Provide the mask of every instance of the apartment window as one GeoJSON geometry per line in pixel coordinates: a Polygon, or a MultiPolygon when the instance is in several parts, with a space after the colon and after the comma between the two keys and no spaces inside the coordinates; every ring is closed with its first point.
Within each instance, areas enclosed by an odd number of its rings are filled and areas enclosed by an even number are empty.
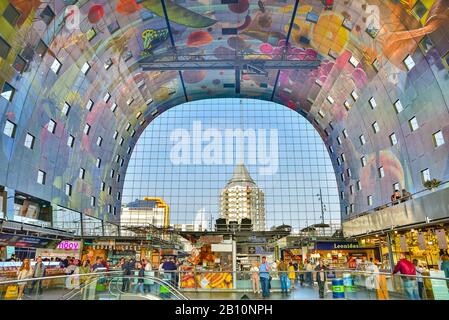
{"type": "Polygon", "coordinates": [[[115,158],[115,162],[118,163],[120,159],[121,158],[119,154],[116,154],[115,158]]]}
{"type": "Polygon", "coordinates": [[[52,64],[50,68],[51,68],[51,69],[55,74],[59,74],[57,73],[59,72],[62,65],[59,60],[55,58],[55,59],[52,64]]]}
{"type": "Polygon", "coordinates": [[[83,134],[89,135],[89,134],[91,127],[90,125],[86,123],[83,131],[85,133],[83,134]]]}
{"type": "Polygon", "coordinates": [[[445,142],[443,134],[441,130],[433,134],[433,138],[434,146],[437,147],[438,147],[444,144],[445,142]]]}
{"type": "Polygon", "coordinates": [[[343,133],[344,138],[348,138],[348,134],[346,129],[343,129],[342,133],[343,133]]]}
{"type": "Polygon", "coordinates": [[[345,162],[346,160],[345,155],[343,152],[341,155],[342,162],[345,162]]]}
{"type": "Polygon", "coordinates": [[[393,134],[392,134],[389,136],[391,145],[393,146],[397,144],[398,140],[397,142],[397,138],[394,132],[393,134]]]}
{"type": "Polygon", "coordinates": [[[385,176],[384,168],[383,167],[379,167],[378,170],[379,177],[382,178],[385,176]]]}
{"type": "Polygon", "coordinates": [[[96,160],[96,167],[99,168],[101,167],[101,160],[102,159],[98,158],[96,160]]]}
{"type": "Polygon", "coordinates": [[[347,174],[350,179],[352,177],[352,173],[350,168],[347,169],[347,174]]]}
{"type": "Polygon", "coordinates": [[[337,164],[340,165],[341,165],[341,161],[339,157],[337,157],[337,164]]]}
{"type": "Polygon", "coordinates": [[[366,140],[364,136],[365,135],[361,135],[359,138],[362,146],[366,144],[366,140]]]}
{"type": "Polygon", "coordinates": [[[342,192],[340,192],[340,197],[343,201],[345,198],[345,194],[342,190],[342,192]]]}
{"type": "Polygon", "coordinates": [[[367,198],[367,202],[368,206],[372,206],[373,204],[373,199],[372,195],[369,195],[367,198]]]}
{"type": "Polygon", "coordinates": [[[138,112],[136,115],[136,119],[139,119],[141,117],[142,113],[143,112],[138,112]]]}
{"type": "Polygon", "coordinates": [[[110,185],[108,188],[108,194],[111,195],[112,193],[112,188],[110,185]]]}
{"type": "Polygon", "coordinates": [[[128,147],[127,152],[127,154],[130,154],[132,149],[130,148],[132,147],[128,147]]]}
{"type": "Polygon", "coordinates": [[[113,103],[110,109],[114,114],[117,108],[117,103],[113,103]]]}
{"type": "Polygon", "coordinates": [[[24,146],[30,149],[33,149],[35,140],[35,137],[29,133],[27,133],[24,144],[24,146]]]}
{"type": "Polygon", "coordinates": [[[89,71],[91,68],[90,64],[88,62],[84,63],[84,64],[81,69],[81,72],[86,75],[89,71]]]}
{"type": "Polygon", "coordinates": [[[7,22],[13,26],[15,26],[20,16],[20,13],[13,5],[9,4],[8,5],[4,12],[3,11],[3,16],[7,22]]]}
{"type": "Polygon", "coordinates": [[[327,137],[331,136],[330,135],[328,129],[324,129],[324,132],[327,137]]]}
{"type": "Polygon", "coordinates": [[[107,103],[111,97],[110,93],[108,92],[107,92],[104,97],[103,99],[105,103],[107,103]]]}
{"type": "Polygon", "coordinates": [[[367,164],[366,158],[367,157],[363,156],[362,155],[361,160],[362,167],[365,167],[367,164]]]}
{"type": "Polygon", "coordinates": [[[109,203],[108,208],[108,214],[111,214],[112,212],[112,207],[109,203]]]}
{"type": "Polygon", "coordinates": [[[140,123],[140,126],[143,126],[146,122],[146,120],[142,120],[140,123]]]}
{"type": "Polygon", "coordinates": [[[68,184],[66,184],[65,189],[65,193],[67,196],[71,196],[72,194],[72,185],[68,184]]]}
{"type": "Polygon", "coordinates": [[[122,158],[121,157],[120,163],[120,167],[123,167],[124,163],[124,159],[122,158]]]}
{"type": "Polygon", "coordinates": [[[96,144],[99,146],[103,145],[102,144],[103,138],[100,136],[98,137],[97,138],[96,144]]]}
{"type": "Polygon", "coordinates": [[[105,191],[105,183],[103,180],[101,183],[101,191],[105,191]]]}
{"type": "Polygon", "coordinates": [[[350,194],[353,195],[354,193],[354,188],[352,184],[350,187],[350,194]]]}
{"type": "Polygon", "coordinates": [[[93,196],[91,196],[91,202],[90,203],[93,208],[96,204],[96,198],[93,196]]]}
{"type": "Polygon", "coordinates": [[[115,211],[117,211],[115,205],[113,208],[113,215],[116,215],[117,212],[115,211]]]}
{"type": "Polygon", "coordinates": [[[359,64],[359,61],[353,56],[352,56],[349,61],[350,62],[352,66],[356,68],[359,64]]]}
{"type": "Polygon", "coordinates": [[[415,63],[413,59],[409,54],[404,60],[405,61],[403,61],[408,71],[409,71],[414,68],[416,64],[415,63]]]}
{"type": "Polygon", "coordinates": [[[329,146],[329,150],[332,155],[334,152],[334,150],[332,146],[329,146]]]}
{"type": "Polygon", "coordinates": [[[7,55],[8,56],[11,49],[11,47],[1,36],[0,38],[0,57],[4,58],[2,59],[7,59],[7,55]]]}
{"type": "Polygon", "coordinates": [[[113,62],[111,58],[110,58],[105,62],[104,67],[107,71],[111,66],[112,66],[113,62]]]}
{"type": "Polygon", "coordinates": [[[134,99],[132,96],[131,98],[127,100],[127,105],[129,106],[133,103],[134,99]]]}
{"type": "Polygon", "coordinates": [[[350,204],[350,212],[351,214],[354,213],[355,209],[354,211],[354,204],[350,204]]]}
{"type": "Polygon", "coordinates": [[[85,175],[85,170],[84,168],[80,168],[79,173],[79,177],[80,179],[84,179],[85,175]]]}
{"type": "Polygon", "coordinates": [[[6,120],[5,125],[3,132],[3,133],[9,137],[14,138],[15,136],[16,128],[16,124],[8,120],[6,120]]]}
{"type": "Polygon", "coordinates": [[[120,174],[117,174],[116,180],[118,184],[120,181],[120,174]]]}
{"type": "Polygon", "coordinates": [[[118,131],[115,131],[113,137],[114,140],[116,140],[118,136],[118,131]]]}
{"type": "Polygon", "coordinates": [[[328,96],[327,99],[330,104],[332,104],[336,101],[330,96],[328,96]]]}
{"type": "Polygon", "coordinates": [[[64,104],[62,110],[62,114],[66,116],[69,114],[71,107],[67,102],[64,102],[64,104]]]}
{"type": "Polygon", "coordinates": [[[25,70],[27,63],[25,59],[19,55],[17,55],[15,60],[12,66],[20,73],[23,73],[24,69],[25,70]]]}
{"type": "Polygon", "coordinates": [[[89,111],[91,111],[94,104],[95,103],[91,100],[89,100],[86,105],[86,109],[89,111]]]}
{"type": "Polygon", "coordinates": [[[322,119],[323,118],[324,118],[325,115],[323,111],[321,110],[319,110],[318,113],[322,119]]]}
{"type": "Polygon", "coordinates": [[[56,122],[52,119],[50,119],[47,127],[47,130],[53,134],[55,133],[57,123],[56,125],[56,122]]]}
{"type": "Polygon", "coordinates": [[[42,185],[45,185],[46,179],[46,172],[42,171],[43,170],[38,170],[37,184],[38,183],[42,185]]]}
{"type": "Polygon", "coordinates": [[[422,170],[421,173],[422,182],[424,183],[425,182],[431,180],[430,171],[429,169],[424,169],[426,170],[422,170]]]}
{"type": "Polygon", "coordinates": [[[348,112],[351,108],[351,105],[350,105],[349,101],[345,101],[344,104],[344,105],[347,111],[348,109],[348,112]]]}
{"type": "Polygon", "coordinates": [[[131,137],[134,137],[136,133],[136,132],[134,129],[131,134],[131,137]]]}
{"type": "Polygon", "coordinates": [[[119,200],[121,199],[121,193],[119,192],[117,192],[116,199],[119,200]]]}
{"type": "Polygon", "coordinates": [[[417,121],[416,117],[414,117],[409,120],[409,125],[412,132],[417,130],[419,127],[419,125],[417,121]]]}
{"type": "Polygon", "coordinates": [[[362,189],[361,181],[359,179],[356,184],[358,192],[359,191],[363,190],[362,189]]]}
{"type": "Polygon", "coordinates": [[[97,34],[96,30],[94,28],[90,28],[86,33],[86,38],[87,36],[88,41],[90,41],[95,38],[95,37],[97,34]]]}
{"type": "Polygon", "coordinates": [[[48,50],[48,47],[41,39],[36,47],[36,52],[41,58],[45,55],[48,50]]]}
{"type": "Polygon", "coordinates": [[[356,91],[354,91],[356,90],[352,91],[351,95],[355,102],[356,101],[357,101],[359,97],[356,91]]]}
{"type": "Polygon", "coordinates": [[[372,125],[372,126],[374,133],[378,133],[380,130],[379,126],[377,122],[374,122],[372,125]]]}
{"type": "Polygon", "coordinates": [[[68,145],[71,149],[73,147],[75,138],[73,137],[75,136],[69,135],[68,138],[67,143],[67,147],[68,145]]]}
{"type": "Polygon", "coordinates": [[[344,182],[345,180],[345,176],[343,172],[341,175],[341,181],[344,182]]]}
{"type": "Polygon", "coordinates": [[[349,206],[346,206],[345,209],[346,215],[349,215],[350,214],[350,210],[349,206]]]}
{"type": "Polygon", "coordinates": [[[374,109],[378,106],[377,105],[376,101],[373,96],[369,101],[369,103],[372,109],[374,109]]]}
{"type": "Polygon", "coordinates": [[[15,89],[15,88],[11,86],[8,82],[5,82],[2,88],[1,95],[4,98],[9,101],[12,101],[14,95],[16,90],[15,89]]]}
{"type": "Polygon", "coordinates": [[[54,19],[55,15],[53,11],[50,6],[47,5],[43,11],[41,12],[40,16],[43,22],[47,25],[49,25],[53,19],[54,19]]]}
{"type": "Polygon", "coordinates": [[[114,168],[113,170],[112,168],[110,172],[110,177],[113,178],[114,178],[115,172],[114,168]]]}
{"type": "Polygon", "coordinates": [[[394,104],[395,109],[397,114],[398,114],[403,111],[403,106],[400,100],[397,100],[394,104]]]}
{"type": "Polygon", "coordinates": [[[399,191],[400,189],[400,184],[399,183],[395,183],[394,185],[393,183],[393,191],[399,191]]]}
{"type": "Polygon", "coordinates": [[[342,143],[340,136],[338,136],[337,138],[337,142],[340,146],[342,143]]]}
{"type": "Polygon", "coordinates": [[[122,146],[124,142],[124,138],[122,137],[121,136],[119,143],[120,146],[122,146]]]}

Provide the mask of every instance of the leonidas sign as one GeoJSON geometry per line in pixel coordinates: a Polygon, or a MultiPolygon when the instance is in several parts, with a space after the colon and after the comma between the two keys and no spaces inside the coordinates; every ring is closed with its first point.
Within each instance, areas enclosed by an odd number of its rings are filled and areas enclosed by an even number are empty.
{"type": "Polygon", "coordinates": [[[358,242],[317,242],[316,245],[316,249],[319,250],[348,250],[361,249],[361,248],[358,242]]]}
{"type": "Polygon", "coordinates": [[[75,241],[61,241],[56,248],[58,249],[67,250],[79,250],[80,244],[79,242],[75,241]]]}

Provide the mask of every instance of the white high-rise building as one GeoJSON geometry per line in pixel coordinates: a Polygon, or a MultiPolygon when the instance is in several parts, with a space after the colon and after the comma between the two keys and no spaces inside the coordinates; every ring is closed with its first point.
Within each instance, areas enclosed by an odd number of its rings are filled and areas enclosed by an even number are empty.
{"type": "Polygon", "coordinates": [[[253,231],[265,231],[265,218],[264,193],[257,186],[249,174],[247,169],[243,164],[239,164],[235,169],[231,179],[222,191],[221,196],[220,212],[221,218],[226,219],[226,222],[234,221],[240,224],[243,219],[251,219],[253,231]]]}
{"type": "Polygon", "coordinates": [[[199,209],[196,214],[194,224],[194,230],[197,231],[203,231],[207,229],[211,229],[209,227],[209,219],[206,214],[206,210],[203,206],[203,208],[199,209]]]}

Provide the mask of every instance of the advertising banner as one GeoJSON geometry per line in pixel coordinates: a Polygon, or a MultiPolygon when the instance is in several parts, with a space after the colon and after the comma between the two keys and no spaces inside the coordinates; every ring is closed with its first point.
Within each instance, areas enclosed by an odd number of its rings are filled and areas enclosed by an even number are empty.
{"type": "Polygon", "coordinates": [[[364,248],[360,246],[358,242],[317,242],[316,245],[316,249],[319,250],[347,250],[362,249],[364,248]]]}
{"type": "Polygon", "coordinates": [[[401,235],[400,238],[400,245],[401,251],[407,251],[408,249],[406,236],[405,235],[401,235]]]}
{"type": "Polygon", "coordinates": [[[55,247],[59,242],[59,240],[55,240],[43,238],[27,236],[23,235],[5,234],[0,234],[0,246],[10,246],[17,247],[40,248],[55,247]]]}
{"type": "MultiPolygon", "coordinates": [[[[431,283],[434,297],[435,300],[449,300],[449,292],[446,281],[445,280],[431,279],[431,283]]],[[[445,275],[444,271],[430,271],[430,276],[433,277],[443,278],[446,276],[445,275]]]]}
{"type": "Polygon", "coordinates": [[[448,248],[447,243],[446,234],[444,229],[439,229],[435,231],[435,234],[437,238],[439,249],[443,249],[444,250],[448,248]]]}
{"type": "Polygon", "coordinates": [[[419,232],[418,235],[418,246],[420,250],[426,250],[425,235],[425,233],[423,232],[419,232]]]}

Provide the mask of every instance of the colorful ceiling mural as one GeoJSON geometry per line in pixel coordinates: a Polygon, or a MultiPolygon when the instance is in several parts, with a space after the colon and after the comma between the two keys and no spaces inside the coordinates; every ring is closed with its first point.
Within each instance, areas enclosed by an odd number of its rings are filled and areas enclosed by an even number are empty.
{"type": "Polygon", "coordinates": [[[282,0],[112,0],[82,1],[70,0],[0,0],[0,84],[2,91],[0,102],[0,123],[3,131],[7,120],[16,126],[12,137],[3,133],[0,139],[0,184],[106,220],[117,220],[120,209],[120,196],[129,156],[141,132],[156,117],[168,109],[188,101],[222,97],[235,97],[271,100],[299,112],[313,124],[329,147],[342,193],[346,195],[342,202],[342,213],[349,204],[354,204],[354,214],[388,202],[395,182],[413,193],[422,190],[421,171],[428,168],[432,176],[446,181],[448,176],[448,144],[436,147],[432,135],[441,131],[448,141],[449,61],[449,0],[364,0],[356,1],[282,0]],[[237,82],[235,70],[162,70],[144,71],[143,64],[164,61],[169,62],[180,59],[218,62],[240,59],[262,60],[320,61],[317,69],[268,70],[261,74],[238,74],[237,82]],[[46,184],[42,186],[36,182],[37,170],[46,171],[46,184]],[[32,151],[23,145],[28,133],[36,138],[32,151]],[[363,188],[353,195],[348,190],[360,180],[363,188]],[[411,132],[409,120],[415,116],[420,128],[411,132]],[[72,185],[74,191],[70,197],[65,194],[66,183],[72,185]],[[380,133],[372,131],[374,121],[381,127],[380,133]],[[85,168],[87,175],[80,179],[79,168],[85,168]],[[377,170],[385,167],[385,177],[379,177],[377,170]],[[373,195],[374,204],[367,205],[368,195],[373,195]],[[395,145],[390,142],[393,132],[398,141],[395,145]],[[53,131],[48,126],[52,120],[57,125],[53,131]],[[95,207],[91,205],[91,196],[97,199],[95,207]],[[361,165],[362,156],[368,160],[367,165],[361,165]],[[102,159],[100,168],[96,165],[98,157],[102,159]],[[346,161],[337,160],[344,153],[346,161]],[[67,141],[74,138],[72,147],[67,141]],[[401,109],[395,108],[400,100],[401,109]]]}

